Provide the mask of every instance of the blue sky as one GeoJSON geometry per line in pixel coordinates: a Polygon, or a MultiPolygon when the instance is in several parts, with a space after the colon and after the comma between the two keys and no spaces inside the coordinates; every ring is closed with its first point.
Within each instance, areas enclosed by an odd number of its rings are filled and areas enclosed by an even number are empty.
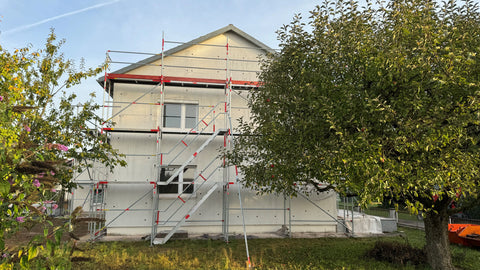
{"type": "MultiPolygon", "coordinates": [[[[306,19],[314,6],[323,2],[319,0],[278,0],[274,1],[250,0],[172,0],[168,1],[152,0],[84,0],[78,1],[56,0],[0,0],[0,44],[4,49],[11,50],[31,44],[35,48],[41,48],[51,28],[55,29],[56,37],[67,39],[63,49],[66,57],[79,62],[81,58],[85,59],[87,66],[96,67],[104,61],[106,50],[161,52],[162,30],[167,40],[188,41],[230,24],[234,25],[271,47],[276,48],[278,44],[275,32],[284,24],[288,24],[296,13],[302,13],[306,19]]],[[[101,88],[91,79],[74,89],[82,97],[93,91],[97,92],[101,98],[101,88]]]]}

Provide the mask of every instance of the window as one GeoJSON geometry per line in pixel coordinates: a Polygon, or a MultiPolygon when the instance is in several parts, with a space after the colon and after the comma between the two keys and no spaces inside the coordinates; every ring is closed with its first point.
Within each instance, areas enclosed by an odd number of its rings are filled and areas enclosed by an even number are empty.
{"type": "Polygon", "coordinates": [[[94,189],[93,200],[93,204],[99,204],[103,203],[104,199],[104,190],[102,189],[94,189]]]}
{"type": "MultiPolygon", "coordinates": [[[[158,194],[192,194],[194,191],[194,185],[190,183],[194,181],[195,166],[186,166],[173,180],[170,184],[166,185],[158,185],[158,194]]],[[[162,169],[161,168],[160,179],[161,182],[166,182],[175,172],[180,166],[170,166],[162,169]]]]}
{"type": "Polygon", "coordinates": [[[165,103],[164,106],[163,127],[169,128],[186,129],[191,129],[195,127],[198,121],[198,104],[173,103],[165,103]]]}

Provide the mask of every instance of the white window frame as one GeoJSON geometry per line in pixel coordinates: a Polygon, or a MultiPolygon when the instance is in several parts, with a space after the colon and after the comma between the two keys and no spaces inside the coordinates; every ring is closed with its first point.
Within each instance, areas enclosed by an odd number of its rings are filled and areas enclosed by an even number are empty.
{"type": "MultiPolygon", "coordinates": [[[[191,178],[187,178],[191,180],[186,182],[184,180],[184,171],[182,170],[179,174],[176,181],[171,181],[170,186],[172,184],[177,185],[177,192],[175,193],[162,193],[161,188],[169,185],[158,185],[158,193],[161,198],[175,198],[182,193],[185,188],[192,182],[195,180],[196,174],[196,165],[189,165],[184,168],[187,168],[188,170],[192,170],[191,178]]],[[[194,184],[191,185],[192,190],[191,192],[187,192],[182,194],[182,196],[184,195],[188,196],[190,195],[195,196],[196,189],[194,184]]],[[[170,168],[174,168],[173,172],[181,166],[177,165],[171,165],[170,168]]],[[[166,180],[164,181],[168,180],[169,176],[166,180]]]]}
{"type": "Polygon", "coordinates": [[[99,188],[98,189],[94,189],[93,192],[92,197],[93,195],[92,201],[93,205],[96,205],[104,203],[105,188],[99,188]]]}
{"type": "Polygon", "coordinates": [[[189,102],[169,101],[165,101],[164,103],[162,119],[163,123],[163,130],[168,131],[179,131],[192,130],[192,129],[196,130],[197,128],[190,127],[186,127],[186,109],[187,105],[195,105],[196,107],[195,124],[196,126],[199,120],[199,106],[198,102],[189,102]],[[168,127],[167,128],[165,119],[166,117],[166,106],[170,104],[176,104],[181,106],[180,113],[180,127],[168,127]]]}

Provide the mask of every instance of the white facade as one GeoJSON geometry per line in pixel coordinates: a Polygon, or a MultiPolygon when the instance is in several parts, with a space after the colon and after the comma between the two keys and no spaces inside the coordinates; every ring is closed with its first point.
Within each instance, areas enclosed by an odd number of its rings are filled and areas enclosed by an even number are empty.
{"type": "Polygon", "coordinates": [[[288,227],[294,233],[305,233],[336,232],[336,195],[332,192],[311,196],[312,203],[302,198],[287,198],[282,195],[271,195],[257,196],[255,191],[241,188],[235,166],[224,167],[221,152],[230,148],[235,138],[238,118],[250,119],[247,104],[248,92],[257,89],[259,65],[259,57],[272,50],[233,26],[229,26],[172,49],[129,66],[107,75],[106,86],[107,95],[106,102],[110,109],[109,115],[115,126],[103,129],[109,133],[111,145],[126,155],[127,167],[117,167],[113,173],[107,173],[104,169],[89,175],[84,173],[76,179],[87,188],[75,190],[73,203],[98,213],[105,213],[105,226],[108,234],[154,234],[173,228],[179,221],[185,221],[181,228],[190,235],[243,234],[243,223],[248,234],[272,233],[288,227]],[[179,174],[169,185],[162,185],[171,174],[179,174]],[[90,191],[94,186],[95,199],[84,199],[90,191]]]}

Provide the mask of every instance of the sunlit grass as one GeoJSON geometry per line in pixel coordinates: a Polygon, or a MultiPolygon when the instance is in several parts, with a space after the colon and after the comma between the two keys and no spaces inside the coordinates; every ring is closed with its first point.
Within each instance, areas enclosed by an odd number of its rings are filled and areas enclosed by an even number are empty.
{"type": "MultiPolygon", "coordinates": [[[[163,245],[150,247],[148,242],[122,242],[88,243],[81,245],[82,251],[76,251],[73,256],[89,258],[89,261],[73,263],[75,269],[245,269],[247,259],[245,247],[243,240],[232,240],[229,244],[219,240],[175,240],[163,245]]],[[[251,259],[256,269],[418,269],[429,269],[427,265],[418,267],[393,265],[385,262],[379,262],[364,256],[368,249],[372,248],[378,237],[369,238],[327,238],[305,239],[252,239],[248,241],[250,250],[251,259]]],[[[452,246],[452,252],[455,265],[461,269],[480,269],[480,251],[468,248],[452,246]]],[[[390,241],[406,242],[416,247],[424,247],[424,231],[400,227],[399,231],[403,231],[402,236],[384,237],[381,240],[390,241]]]]}

